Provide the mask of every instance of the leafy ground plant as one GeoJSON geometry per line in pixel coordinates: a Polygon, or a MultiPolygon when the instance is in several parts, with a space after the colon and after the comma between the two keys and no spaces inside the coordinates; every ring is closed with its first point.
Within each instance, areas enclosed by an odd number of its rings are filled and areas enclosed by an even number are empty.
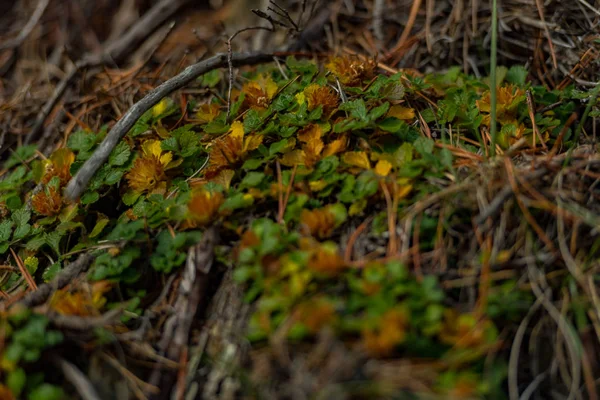
{"type": "MultiPolygon", "coordinates": [[[[529,82],[524,67],[497,68],[497,145],[492,152],[490,90],[486,79],[477,79],[453,68],[441,76],[402,71],[382,75],[373,60],[345,55],[320,63],[290,57],[283,63],[245,70],[241,86],[234,88],[229,116],[222,71],[214,71],[196,82],[211,95],[188,96],[183,103],[167,97],[144,115],[117,146],[76,203],[67,203],[61,191],[104,138],[108,129],[75,131],[49,158],[41,158],[33,146],[19,147],[5,163],[0,184],[0,252],[6,259],[2,269],[1,392],[7,398],[62,398],[71,391],[42,360],[67,348],[77,356],[66,356],[100,386],[96,362],[121,374],[132,393],[152,393],[158,383],[146,364],[180,362],[158,343],[170,330],[168,305],[178,304],[173,293],[186,293],[190,267],[201,258],[208,230],[218,231],[219,240],[211,246],[215,265],[200,268],[215,288],[231,273],[249,312],[242,319],[243,335],[251,344],[228,371],[238,392],[267,398],[274,393],[285,397],[285,377],[303,376],[302,392],[325,396],[340,390],[347,395],[383,397],[402,393],[470,398],[503,398],[536,380],[535,372],[548,375],[544,390],[567,394],[575,382],[593,390],[590,360],[580,354],[597,325],[592,287],[599,249],[597,193],[598,159],[595,144],[579,146],[568,159],[562,150],[574,145],[573,116],[595,92],[579,92],[572,87],[552,91],[529,82]],[[47,300],[32,310],[22,309],[28,293],[53,280],[82,253],[93,256],[87,274],[52,290],[47,300]],[[520,349],[524,339],[539,351],[558,341],[556,352],[548,350],[550,370],[520,349]],[[148,361],[122,367],[117,350],[148,361]],[[311,363],[335,369],[326,386],[311,363]],[[141,340],[151,344],[143,349],[135,344],[141,340]]],[[[192,329],[205,329],[206,303],[190,325],[192,329]]],[[[215,366],[215,353],[199,351],[198,364],[215,366]]],[[[208,304],[216,289],[206,285],[198,294],[208,304]]],[[[190,369],[191,380],[198,379],[200,369],[190,369]]],[[[186,337],[186,346],[198,344],[186,337]]]]}

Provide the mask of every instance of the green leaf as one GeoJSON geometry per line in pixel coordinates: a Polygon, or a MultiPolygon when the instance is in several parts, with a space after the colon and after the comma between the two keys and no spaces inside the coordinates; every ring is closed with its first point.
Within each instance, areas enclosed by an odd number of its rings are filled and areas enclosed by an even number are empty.
{"type": "Polygon", "coordinates": [[[124,141],[119,143],[111,153],[108,161],[109,165],[114,166],[120,166],[126,163],[129,158],[131,154],[131,150],[128,144],[124,141]]]}
{"type": "Polygon", "coordinates": [[[111,220],[103,214],[99,214],[98,219],[92,231],[88,237],[93,238],[99,235],[108,223],[111,220]]]}
{"type": "Polygon", "coordinates": [[[202,129],[207,133],[216,135],[226,133],[229,129],[230,126],[222,121],[216,120],[213,121],[203,126],[202,129]]]}
{"type": "Polygon", "coordinates": [[[294,56],[289,56],[286,60],[286,64],[289,69],[295,73],[299,74],[303,76],[303,83],[307,83],[312,80],[312,76],[316,74],[318,70],[317,66],[314,63],[307,60],[297,60],[294,56]]]}
{"type": "Polygon", "coordinates": [[[400,166],[409,162],[413,160],[413,153],[414,149],[412,143],[404,142],[394,153],[394,159],[397,166],[400,166]]]}
{"type": "Polygon", "coordinates": [[[396,118],[391,117],[383,120],[378,123],[377,126],[380,129],[387,132],[394,133],[395,133],[401,130],[406,124],[405,122],[396,118]]]}
{"type": "Polygon", "coordinates": [[[44,240],[47,245],[58,255],[60,255],[60,251],[59,247],[60,241],[64,234],[64,232],[54,231],[49,233],[44,233],[44,240]]]}
{"type": "Polygon", "coordinates": [[[131,190],[127,192],[122,196],[122,200],[125,205],[130,206],[134,204],[138,199],[141,195],[141,193],[132,191],[131,190]]]}
{"type": "Polygon", "coordinates": [[[71,134],[67,142],[67,146],[74,151],[86,152],[90,150],[95,144],[97,139],[95,134],[91,132],[87,132],[82,130],[80,130],[71,134]]]}
{"type": "Polygon", "coordinates": [[[428,138],[423,137],[419,137],[413,144],[416,151],[422,155],[429,155],[433,153],[433,149],[435,144],[433,140],[428,138]]]}
{"type": "Polygon", "coordinates": [[[22,163],[30,158],[34,155],[38,145],[25,145],[17,147],[4,164],[4,169],[9,169],[13,167],[22,163]]]}
{"type": "Polygon", "coordinates": [[[107,240],[130,240],[134,239],[138,231],[143,230],[145,222],[142,220],[137,220],[118,224],[115,227],[107,237],[107,240]]]}
{"type": "Polygon", "coordinates": [[[28,224],[23,224],[25,225],[18,225],[15,230],[13,236],[13,240],[18,240],[24,238],[30,232],[31,228],[32,227],[28,224]]]}
{"type": "Polygon", "coordinates": [[[44,234],[40,234],[40,235],[34,237],[27,242],[25,246],[27,250],[31,250],[36,251],[46,243],[45,241],[44,234]]]}
{"type": "Polygon", "coordinates": [[[6,199],[6,206],[10,211],[14,211],[17,209],[21,208],[23,204],[19,195],[13,195],[15,196],[11,196],[6,199]]]}
{"type": "Polygon", "coordinates": [[[272,156],[282,151],[287,147],[289,146],[290,140],[291,139],[283,139],[279,141],[271,144],[269,148],[269,155],[272,156]]]}
{"type": "Polygon", "coordinates": [[[323,108],[320,104],[319,106],[309,113],[308,118],[311,121],[319,120],[322,116],[323,112],[323,108]]]}
{"type": "Polygon", "coordinates": [[[201,83],[201,85],[213,88],[220,82],[221,78],[221,72],[219,69],[215,69],[211,71],[206,73],[199,78],[201,83]]]}
{"type": "Polygon", "coordinates": [[[199,136],[195,131],[187,130],[181,133],[178,138],[180,153],[182,157],[188,157],[194,155],[199,149],[199,136]]]}
{"type": "Polygon", "coordinates": [[[346,132],[352,130],[359,130],[364,128],[368,126],[368,122],[359,120],[347,119],[337,123],[334,125],[333,130],[336,133],[341,133],[346,132]]]}
{"type": "Polygon", "coordinates": [[[253,204],[254,200],[252,196],[247,196],[242,193],[238,193],[226,199],[224,203],[220,207],[221,210],[231,210],[231,211],[242,208],[245,208],[253,204]]]}
{"type": "Polygon", "coordinates": [[[251,187],[255,187],[259,185],[264,179],[265,178],[265,174],[261,172],[257,172],[251,171],[252,172],[248,172],[242,181],[240,185],[241,188],[251,187]]]}
{"type": "Polygon", "coordinates": [[[262,165],[265,161],[264,159],[247,159],[242,166],[242,168],[248,170],[252,170],[256,169],[262,165]]]}
{"type": "Polygon", "coordinates": [[[87,191],[81,198],[81,204],[85,205],[94,203],[99,200],[100,196],[98,192],[95,191],[91,192],[87,191]]]}
{"type": "Polygon", "coordinates": [[[28,400],[62,400],[66,398],[66,395],[62,388],[47,383],[43,383],[31,391],[28,397],[28,400]]]}
{"type": "Polygon", "coordinates": [[[108,185],[113,185],[120,181],[124,173],[122,170],[111,170],[105,179],[105,183],[108,185]]]}
{"type": "Polygon", "coordinates": [[[295,99],[294,95],[289,93],[282,93],[274,99],[270,107],[273,111],[280,112],[287,110],[288,110],[293,103],[295,99]]]}
{"type": "Polygon", "coordinates": [[[46,268],[42,275],[42,277],[45,282],[49,282],[53,280],[62,269],[61,262],[57,262],[53,264],[46,268]]]}
{"type": "Polygon", "coordinates": [[[59,224],[56,228],[56,232],[57,231],[64,233],[69,232],[67,231],[72,231],[78,228],[83,228],[81,229],[85,230],[85,225],[82,224],[84,223],[72,221],[67,221],[69,222],[64,222],[59,224]]]}
{"type": "MultiPolygon", "coordinates": [[[[350,112],[351,116],[365,122],[369,120],[368,118],[367,109],[365,103],[363,99],[358,99],[356,100],[349,101],[343,104],[338,108],[341,110],[350,112]]],[[[389,103],[388,106],[389,108],[389,103]]]]}
{"type": "Polygon", "coordinates": [[[244,117],[244,123],[243,121],[244,128],[244,132],[247,133],[254,131],[259,128],[262,123],[262,121],[257,111],[252,109],[250,109],[246,114],[244,117]]]}
{"type": "Polygon", "coordinates": [[[385,115],[388,110],[390,106],[390,102],[385,102],[379,106],[372,109],[369,113],[369,118],[372,122],[376,120],[382,116],[385,115]]]}
{"type": "Polygon", "coordinates": [[[0,224],[0,242],[5,242],[9,240],[10,239],[11,231],[12,233],[13,222],[7,219],[4,219],[0,224]]]}
{"type": "Polygon", "coordinates": [[[139,136],[140,135],[150,130],[150,125],[148,121],[149,121],[150,117],[148,116],[145,120],[141,119],[137,121],[128,133],[128,136],[133,137],[139,136]]]}
{"type": "Polygon", "coordinates": [[[161,149],[164,151],[168,151],[177,152],[179,151],[179,147],[178,143],[177,138],[173,137],[169,137],[161,142],[161,149]]]}
{"type": "Polygon", "coordinates": [[[15,397],[19,397],[25,385],[26,381],[26,373],[22,368],[18,368],[13,371],[9,372],[6,378],[6,385],[15,397]]]}
{"type": "Polygon", "coordinates": [[[14,211],[12,215],[12,220],[17,224],[15,225],[20,226],[28,223],[30,219],[31,215],[31,212],[25,208],[21,208],[21,209],[14,211]]]}
{"type": "Polygon", "coordinates": [[[524,86],[528,75],[528,71],[524,66],[518,65],[513,65],[507,72],[505,77],[507,82],[521,86],[524,86]]]}

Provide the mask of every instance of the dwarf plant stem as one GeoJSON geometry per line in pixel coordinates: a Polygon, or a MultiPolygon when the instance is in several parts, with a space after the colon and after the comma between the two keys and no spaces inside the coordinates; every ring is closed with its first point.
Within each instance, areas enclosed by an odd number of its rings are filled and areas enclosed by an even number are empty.
{"type": "Polygon", "coordinates": [[[493,158],[495,155],[497,135],[497,115],[496,111],[497,101],[497,79],[496,75],[497,59],[497,21],[498,17],[497,12],[497,0],[492,0],[492,15],[491,38],[491,53],[490,62],[491,66],[490,77],[490,91],[491,119],[490,123],[491,145],[490,154],[493,158]]]}

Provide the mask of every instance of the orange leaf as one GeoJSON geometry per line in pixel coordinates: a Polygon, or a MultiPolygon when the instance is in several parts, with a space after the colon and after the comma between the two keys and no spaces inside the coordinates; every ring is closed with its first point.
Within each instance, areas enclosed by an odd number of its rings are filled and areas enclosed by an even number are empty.
{"type": "Polygon", "coordinates": [[[347,145],[347,137],[343,136],[338,139],[332,141],[328,144],[326,145],[322,154],[322,157],[325,157],[339,153],[345,150],[347,145]]]}

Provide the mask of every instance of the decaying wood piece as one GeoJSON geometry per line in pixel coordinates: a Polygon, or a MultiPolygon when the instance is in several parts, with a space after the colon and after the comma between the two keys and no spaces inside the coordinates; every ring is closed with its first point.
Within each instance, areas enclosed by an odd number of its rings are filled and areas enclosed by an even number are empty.
{"type": "Polygon", "coordinates": [[[228,270],[225,274],[218,289],[207,310],[206,321],[196,347],[190,350],[191,357],[188,366],[188,372],[186,386],[186,398],[219,399],[235,399],[241,387],[241,383],[237,374],[250,349],[245,337],[246,328],[251,312],[251,305],[245,302],[243,298],[244,294],[243,288],[234,282],[232,270],[228,270]],[[201,359],[209,360],[209,369],[199,369],[201,359]]]}
{"type": "MultiPolygon", "coordinates": [[[[190,248],[181,281],[178,287],[178,294],[171,314],[165,323],[163,335],[159,343],[160,356],[165,356],[173,361],[179,361],[183,353],[187,348],[190,335],[190,330],[198,309],[198,305],[206,294],[206,290],[214,258],[214,249],[218,239],[218,229],[214,226],[207,229],[204,233],[201,241],[195,246],[190,248]]],[[[173,376],[164,372],[158,363],[151,376],[150,381],[152,385],[160,387],[162,392],[160,397],[164,397],[173,383],[173,376]]]]}

